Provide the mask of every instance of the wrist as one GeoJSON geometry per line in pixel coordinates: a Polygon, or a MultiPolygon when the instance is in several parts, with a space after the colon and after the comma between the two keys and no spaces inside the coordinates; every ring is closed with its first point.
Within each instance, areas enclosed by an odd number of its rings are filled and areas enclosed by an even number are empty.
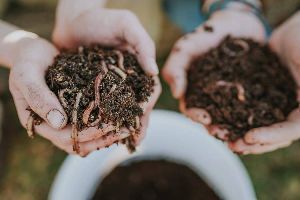
{"type": "Polygon", "coordinates": [[[209,12],[209,10],[212,4],[221,3],[219,4],[224,3],[233,5],[237,5],[242,7],[253,6],[259,9],[262,9],[262,4],[260,0],[229,0],[225,1],[215,0],[203,0],[202,3],[202,10],[204,13],[209,12]]]}
{"type": "Polygon", "coordinates": [[[203,11],[206,16],[206,18],[208,18],[215,14],[216,12],[228,10],[235,12],[239,12],[244,14],[251,15],[259,21],[259,22],[263,27],[265,31],[265,37],[268,37],[271,33],[271,28],[269,24],[264,17],[262,12],[261,7],[260,1],[252,0],[207,0],[206,2],[205,0],[203,7],[203,11]]]}
{"type": "Polygon", "coordinates": [[[1,50],[0,55],[1,59],[1,64],[2,64],[10,68],[13,66],[14,62],[20,55],[23,48],[27,44],[31,43],[39,38],[39,36],[33,33],[21,30],[17,30],[8,34],[2,39],[1,44],[1,50]]]}

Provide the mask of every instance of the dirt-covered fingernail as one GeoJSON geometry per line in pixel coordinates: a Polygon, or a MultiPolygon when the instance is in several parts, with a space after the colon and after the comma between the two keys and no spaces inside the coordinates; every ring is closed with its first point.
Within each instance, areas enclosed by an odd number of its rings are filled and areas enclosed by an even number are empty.
{"type": "Polygon", "coordinates": [[[65,123],[65,118],[63,114],[58,110],[56,109],[52,109],[54,110],[49,111],[46,117],[50,125],[54,128],[58,129],[62,128],[65,123]]]}

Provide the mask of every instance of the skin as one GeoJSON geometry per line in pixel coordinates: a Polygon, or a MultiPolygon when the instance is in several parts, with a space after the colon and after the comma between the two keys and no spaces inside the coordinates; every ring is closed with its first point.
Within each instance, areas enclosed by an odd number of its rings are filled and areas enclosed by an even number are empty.
{"type": "Polygon", "coordinates": [[[211,17],[205,24],[205,26],[209,26],[213,28],[213,32],[204,31],[204,25],[199,26],[195,31],[184,36],[177,41],[172,50],[170,56],[169,56],[163,69],[163,76],[166,81],[170,85],[173,96],[180,100],[180,111],[193,120],[206,126],[210,133],[212,135],[225,140],[227,139],[226,135],[228,131],[219,128],[217,124],[212,124],[212,120],[210,114],[202,108],[191,108],[187,109],[185,105],[184,97],[187,84],[187,76],[186,72],[191,62],[197,57],[215,47],[228,35],[235,37],[243,37],[250,38],[263,43],[265,39],[264,36],[264,29],[260,21],[253,14],[232,9],[227,9],[214,13],[211,17]]]}
{"type": "MultiPolygon", "coordinates": [[[[210,134],[224,140],[228,140],[228,130],[219,128],[217,124],[213,124],[209,113],[203,109],[195,108],[188,109],[185,107],[184,96],[187,83],[186,75],[186,71],[191,61],[196,57],[206,52],[210,49],[217,46],[224,37],[229,34],[234,37],[244,37],[251,38],[259,42],[264,42],[265,40],[263,27],[261,23],[253,14],[239,11],[229,8],[229,9],[216,12],[211,17],[205,24],[213,28],[213,33],[205,32],[202,26],[198,27],[195,32],[188,34],[177,41],[163,69],[163,76],[170,86],[174,97],[180,100],[180,110],[189,118],[206,126],[210,134]]],[[[290,145],[295,140],[300,139],[300,113],[298,108],[288,116],[287,121],[273,125],[269,127],[264,127],[251,130],[246,134],[244,139],[240,139],[233,143],[229,143],[229,147],[235,152],[242,154],[258,154],[267,152],[290,145]]],[[[279,55],[283,62],[287,64],[299,85],[300,83],[300,58],[299,54],[300,50],[300,16],[299,12],[291,18],[291,19],[275,30],[269,42],[272,49],[279,55]]]]}
{"type": "MultiPolygon", "coordinates": [[[[251,130],[245,135],[244,140],[241,139],[234,143],[230,143],[229,146],[233,151],[243,154],[259,154],[272,151],[281,148],[289,146],[292,142],[300,138],[300,111],[298,107],[289,115],[286,121],[280,123],[274,124],[268,127],[257,128],[251,130]]],[[[277,28],[273,33],[270,39],[269,43],[271,47],[280,57],[283,62],[288,66],[296,81],[298,88],[298,102],[300,99],[299,97],[300,75],[300,12],[298,12],[287,21],[277,28]]]]}
{"type": "MultiPolygon", "coordinates": [[[[128,11],[122,10],[116,10],[103,8],[105,1],[96,0],[92,0],[88,2],[81,0],[60,0],[57,10],[56,22],[53,34],[53,39],[55,46],[34,34],[28,32],[22,31],[23,35],[13,28],[2,34],[1,40],[0,49],[6,49],[6,53],[0,51],[0,61],[11,68],[9,84],[16,106],[21,124],[25,127],[30,113],[25,109],[29,107],[47,122],[35,127],[36,133],[49,140],[55,145],[68,153],[72,154],[76,153],[72,150],[71,128],[70,124],[66,126],[67,117],[55,94],[50,91],[45,82],[44,75],[46,70],[52,63],[55,57],[59,52],[58,48],[75,48],[81,45],[86,45],[97,43],[107,46],[113,46],[122,49],[128,50],[137,55],[138,59],[146,73],[153,76],[155,83],[155,88],[148,102],[142,105],[144,111],[144,115],[141,119],[141,134],[135,136],[134,139],[135,144],[139,144],[146,132],[148,124],[149,116],[158,98],[161,91],[160,83],[157,76],[158,70],[155,60],[155,47],[153,42],[136,17],[128,11]]],[[[80,150],[79,156],[86,156],[91,152],[110,145],[129,134],[129,130],[122,128],[119,135],[105,136],[113,126],[106,124],[103,129],[89,128],[79,133],[78,139],[80,150]]]]}

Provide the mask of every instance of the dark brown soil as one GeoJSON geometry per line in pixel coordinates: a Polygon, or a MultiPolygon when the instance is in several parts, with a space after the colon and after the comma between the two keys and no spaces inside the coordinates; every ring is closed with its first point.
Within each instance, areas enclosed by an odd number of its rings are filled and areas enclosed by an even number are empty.
{"type": "Polygon", "coordinates": [[[187,108],[197,107],[206,109],[210,114],[212,118],[212,123],[217,125],[230,131],[229,139],[233,141],[243,136],[248,130],[258,127],[267,126],[277,122],[284,121],[290,112],[298,107],[296,91],[296,84],[292,76],[286,67],[281,64],[279,58],[272,52],[268,46],[263,46],[252,40],[248,39],[233,38],[227,37],[218,47],[211,50],[194,61],[191,65],[188,71],[188,86],[186,94],[186,104],[187,108]]]}
{"type": "Polygon", "coordinates": [[[92,200],[168,200],[214,200],[221,199],[212,190],[196,173],[186,166],[173,163],[161,160],[154,161],[142,161],[131,164],[127,166],[119,166],[112,171],[109,175],[104,178],[92,200]]]}
{"type": "Polygon", "coordinates": [[[143,111],[139,104],[143,102],[147,101],[153,89],[154,83],[153,79],[145,74],[134,55],[126,52],[105,48],[96,45],[91,47],[79,47],[77,51],[65,51],[56,57],[52,66],[50,66],[46,74],[46,82],[49,87],[58,97],[68,116],[68,122],[73,125],[73,129],[72,138],[75,138],[74,145],[74,150],[79,151],[76,147],[76,142],[77,132],[90,127],[97,127],[101,128],[102,123],[112,123],[116,126],[115,134],[122,127],[126,127],[137,135],[141,124],[139,119],[142,115],[143,111]]]}

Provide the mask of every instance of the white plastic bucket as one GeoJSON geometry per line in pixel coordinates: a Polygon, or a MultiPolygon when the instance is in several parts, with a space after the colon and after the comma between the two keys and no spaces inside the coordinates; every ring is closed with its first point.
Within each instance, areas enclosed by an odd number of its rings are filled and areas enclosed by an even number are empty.
{"type": "Polygon", "coordinates": [[[191,121],[180,114],[175,112],[159,110],[154,110],[151,116],[147,135],[135,154],[129,154],[125,147],[115,145],[109,148],[94,152],[86,158],[82,158],[78,156],[68,156],[61,167],[53,183],[49,196],[49,200],[83,200],[90,199],[93,195],[98,185],[101,181],[114,167],[123,162],[130,162],[131,159],[136,160],[152,158],[160,158],[173,161],[184,164],[190,167],[204,179],[222,199],[231,200],[252,200],[256,199],[252,185],[248,175],[243,165],[237,156],[232,153],[223,143],[210,136],[204,127],[191,121]]]}

